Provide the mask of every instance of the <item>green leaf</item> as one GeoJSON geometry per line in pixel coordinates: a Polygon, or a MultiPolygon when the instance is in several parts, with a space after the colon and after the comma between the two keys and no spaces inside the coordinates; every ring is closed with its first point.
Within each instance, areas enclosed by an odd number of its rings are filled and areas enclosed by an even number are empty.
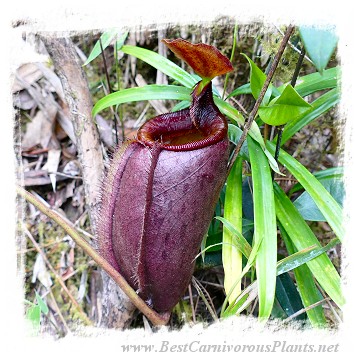
{"type": "Polygon", "coordinates": [[[286,87],[280,96],[271,101],[269,105],[265,107],[260,107],[258,113],[261,119],[267,124],[276,126],[285,124],[289,122],[298,118],[312,107],[310,104],[303,100],[301,96],[297,93],[293,87],[289,83],[286,87]]]}
{"type": "Polygon", "coordinates": [[[297,132],[314,120],[325,113],[330,109],[336,105],[340,100],[340,93],[337,87],[329,91],[318,98],[312,102],[312,110],[303,114],[297,119],[291,122],[287,123],[283,132],[282,139],[281,143],[282,145],[288,140],[297,132]]]}
{"type": "Polygon", "coordinates": [[[277,275],[279,275],[294,269],[306,263],[320,255],[326,252],[341,242],[338,238],[333,238],[325,247],[320,247],[315,244],[311,246],[294,253],[290,253],[291,255],[278,261],[277,266],[277,275]]]}
{"type": "MultiPolygon", "coordinates": [[[[102,44],[102,46],[103,50],[108,47],[114,38],[118,34],[118,30],[116,29],[112,29],[112,30],[104,32],[100,37],[102,44]]],[[[94,47],[86,61],[83,65],[84,66],[88,64],[102,53],[101,52],[100,40],[98,41],[97,41],[94,47]]],[[[128,32],[126,32],[120,37],[119,41],[122,41],[122,45],[123,44],[128,34],[128,32]]]]}
{"type": "MultiPolygon", "coordinates": [[[[313,245],[320,247],[321,246],[316,237],[312,231],[290,200],[278,185],[274,183],[276,214],[279,221],[297,250],[301,250],[313,245]]],[[[312,273],[322,287],[338,306],[341,307],[344,305],[345,301],[341,291],[341,282],[340,277],[330,260],[328,256],[324,253],[306,263],[310,269],[312,273]]]]}
{"type": "MultiPolygon", "coordinates": [[[[326,221],[323,215],[319,210],[317,206],[312,198],[308,192],[304,192],[293,202],[295,206],[298,210],[304,219],[310,221],[326,221]]],[[[339,179],[321,179],[320,182],[331,195],[342,208],[345,195],[345,189],[343,180],[339,179]]]]}
{"type": "Polygon", "coordinates": [[[226,218],[217,216],[215,218],[223,223],[224,227],[225,228],[231,233],[231,237],[233,241],[233,245],[235,245],[242,253],[246,258],[249,258],[252,250],[252,248],[248,242],[236,227],[229,221],[226,218]]]}
{"type": "Polygon", "coordinates": [[[256,269],[258,281],[259,301],[259,318],[262,320],[268,319],[271,313],[274,301],[275,294],[276,278],[277,250],[277,235],[275,209],[273,188],[270,170],[267,160],[260,147],[248,136],[248,146],[251,164],[253,187],[254,217],[254,236],[255,244],[262,242],[256,259],[256,269]]]}
{"type": "MultiPolygon", "coordinates": [[[[313,199],[319,209],[320,210],[338,238],[342,241],[345,233],[342,223],[342,210],[340,206],[316,178],[299,162],[283,150],[280,150],[279,160],[303,186],[313,199]]],[[[271,151],[275,151],[275,144],[271,142],[267,142],[267,146],[271,151]]]]}
{"type": "Polygon", "coordinates": [[[304,26],[300,26],[299,30],[302,41],[310,58],[319,72],[322,73],[329,61],[337,45],[338,39],[337,35],[335,33],[335,26],[324,28],[313,26],[308,27],[304,26]]]}
{"type": "MultiPolygon", "coordinates": [[[[302,301],[293,281],[288,273],[285,273],[278,276],[276,282],[276,297],[280,305],[287,315],[288,316],[294,315],[297,312],[303,308],[302,301]]],[[[297,316],[294,320],[304,320],[307,314],[303,313],[303,314],[297,316]]]]}
{"type": "MultiPolygon", "coordinates": [[[[228,136],[230,141],[236,145],[239,141],[242,134],[242,130],[240,128],[233,124],[228,124],[228,136]]],[[[248,143],[244,142],[241,148],[239,156],[248,161],[250,161],[247,145],[247,144],[248,143]]]]}
{"type": "Polygon", "coordinates": [[[46,303],[42,298],[37,292],[36,290],[35,294],[38,306],[39,306],[42,313],[46,315],[47,315],[49,311],[48,307],[46,303]]]}
{"type": "Polygon", "coordinates": [[[204,255],[204,259],[202,259],[202,253],[197,259],[195,268],[196,270],[209,269],[216,266],[221,266],[222,264],[222,257],[221,250],[217,250],[219,251],[208,252],[204,255]]]}
{"type": "MultiPolygon", "coordinates": [[[[269,161],[270,166],[272,170],[281,175],[283,175],[279,170],[278,165],[273,156],[266,148],[264,141],[259,128],[255,121],[254,121],[248,133],[253,139],[257,141],[263,150],[266,156],[269,161]]],[[[243,126],[245,121],[241,114],[233,107],[228,103],[219,98],[213,97],[215,102],[221,112],[233,121],[243,126]]]]}
{"type": "Polygon", "coordinates": [[[39,330],[40,326],[40,320],[41,310],[39,306],[37,305],[29,307],[26,313],[26,319],[31,323],[33,330],[34,334],[37,334],[39,330]]]}
{"type": "MultiPolygon", "coordinates": [[[[307,265],[302,265],[295,269],[294,268],[294,272],[299,293],[304,307],[310,306],[323,299],[317,288],[315,283],[311,272],[307,265]]],[[[317,327],[326,326],[327,322],[325,318],[324,313],[322,306],[319,305],[311,309],[307,310],[307,315],[313,327],[317,327]]],[[[281,235],[286,245],[286,249],[291,256],[297,254],[294,246],[290,238],[281,224],[279,224],[281,235]]]]}
{"type": "Polygon", "coordinates": [[[135,46],[126,45],[121,48],[121,51],[127,54],[138,58],[154,67],[181,84],[191,89],[198,81],[191,75],[173,62],[155,52],[142,48],[135,46]]]}
{"type": "Polygon", "coordinates": [[[250,83],[247,83],[239,87],[234,90],[228,95],[226,99],[230,99],[228,98],[236,96],[243,94],[252,94],[250,83]]]}
{"type": "MultiPolygon", "coordinates": [[[[333,179],[343,179],[344,172],[344,168],[340,166],[339,167],[335,167],[326,169],[321,171],[315,172],[312,174],[321,182],[322,180],[333,179]]],[[[303,187],[300,183],[296,183],[291,189],[288,193],[289,196],[293,193],[303,189],[303,187]]]]}
{"type": "MultiPolygon", "coordinates": [[[[242,255],[241,251],[231,244],[234,242],[233,235],[224,225],[223,230],[223,243],[227,243],[222,246],[222,257],[224,273],[224,287],[226,292],[230,292],[228,301],[231,303],[236,300],[241,291],[241,282],[234,287],[234,283],[236,279],[242,272],[242,255]]],[[[241,157],[238,157],[228,177],[226,185],[226,190],[224,206],[224,218],[234,223],[235,229],[242,232],[242,167],[243,161],[241,157]]]]}
{"type": "MultiPolygon", "coordinates": [[[[339,67],[334,67],[324,71],[322,75],[318,72],[313,73],[303,76],[298,79],[294,88],[302,98],[317,91],[328,89],[332,89],[338,86],[338,82],[340,81],[341,72],[339,67]]],[[[281,93],[287,85],[287,83],[277,88],[281,93]]]]}
{"type": "Polygon", "coordinates": [[[104,97],[97,102],[94,107],[92,111],[92,115],[93,117],[101,111],[111,106],[117,105],[128,102],[149,100],[158,99],[185,100],[190,100],[190,89],[181,86],[165,85],[147,85],[147,86],[131,88],[126,89],[116,92],[110,94],[104,97]]]}
{"type": "MultiPolygon", "coordinates": [[[[257,100],[267,77],[259,67],[246,55],[242,53],[243,56],[248,60],[250,67],[250,86],[252,94],[255,100],[257,100]]],[[[261,105],[267,105],[270,99],[272,93],[272,89],[270,85],[266,92],[262,102],[261,105]]]]}
{"type": "MultiPolygon", "coordinates": [[[[250,82],[245,84],[237,88],[230,93],[226,99],[243,94],[252,94],[250,82]]],[[[281,91],[279,91],[279,88],[281,87],[275,88],[277,87],[272,86],[272,96],[276,97],[280,95],[281,91]]]]}

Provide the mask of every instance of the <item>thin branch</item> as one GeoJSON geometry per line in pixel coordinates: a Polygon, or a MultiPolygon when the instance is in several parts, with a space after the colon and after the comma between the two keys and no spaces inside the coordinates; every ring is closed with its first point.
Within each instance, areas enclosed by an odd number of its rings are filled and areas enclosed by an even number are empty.
{"type": "MultiPolygon", "coordinates": [[[[295,85],[301,69],[302,65],[306,52],[305,47],[302,48],[302,49],[299,57],[290,83],[293,88],[295,85]]],[[[281,146],[282,136],[284,128],[284,125],[281,125],[277,127],[277,140],[275,152],[275,156],[274,157],[276,162],[278,162],[278,159],[281,146]]],[[[274,170],[272,173],[272,180],[274,180],[275,174],[274,170]]]]}
{"type": "Polygon", "coordinates": [[[92,325],[92,323],[76,300],[68,289],[62,279],[55,270],[50,263],[46,255],[36,241],[32,235],[27,229],[28,228],[24,228],[25,233],[31,241],[34,246],[39,254],[41,254],[42,258],[61,286],[81,316],[84,322],[88,325],[92,325]]]}
{"type": "Polygon", "coordinates": [[[331,299],[328,297],[326,298],[308,306],[305,308],[303,308],[291,315],[289,317],[282,321],[283,324],[285,324],[287,323],[296,317],[326,302],[331,299]]]}
{"type": "Polygon", "coordinates": [[[76,243],[79,246],[83,249],[85,253],[89,255],[115,282],[125,293],[136,307],[155,325],[165,325],[168,321],[170,317],[170,313],[159,314],[150,308],[148,306],[136,293],[119,272],[112,267],[103,257],[99,255],[93,247],[84,239],[78,234],[73,225],[64,220],[54,211],[47,207],[34,196],[20,186],[17,186],[17,193],[27,200],[28,202],[32,204],[43,213],[54,221],[64,229],[67,233],[76,243]]]}
{"type": "Polygon", "coordinates": [[[192,314],[192,317],[193,323],[196,323],[196,319],[195,310],[193,302],[193,297],[192,295],[191,282],[188,287],[189,297],[192,314]]]}
{"type": "Polygon", "coordinates": [[[250,129],[258,111],[259,107],[260,106],[275,72],[278,65],[281,59],[283,53],[287,45],[288,41],[292,34],[294,30],[294,26],[290,25],[287,30],[278,50],[266,79],[259,96],[248,118],[245,123],[242,135],[233,153],[233,155],[228,166],[228,175],[238,155],[250,129]]]}
{"type": "MultiPolygon", "coordinates": [[[[291,41],[288,41],[288,45],[296,52],[300,54],[301,54],[301,50],[300,50],[294,45],[293,45],[291,41]]],[[[283,36],[284,36],[284,34],[278,26],[275,26],[278,32],[283,36]]],[[[311,63],[313,65],[314,65],[313,61],[307,56],[305,56],[305,59],[311,63]]]]}

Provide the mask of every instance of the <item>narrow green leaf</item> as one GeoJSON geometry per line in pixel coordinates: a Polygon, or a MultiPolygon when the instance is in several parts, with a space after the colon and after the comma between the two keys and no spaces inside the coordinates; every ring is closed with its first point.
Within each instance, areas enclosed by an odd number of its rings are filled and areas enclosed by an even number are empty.
{"type": "MultiPolygon", "coordinates": [[[[227,294],[224,302],[221,309],[221,316],[223,317],[227,316],[225,314],[227,302],[230,301],[230,296],[234,289],[244,276],[250,269],[255,263],[255,261],[259,253],[260,248],[263,242],[263,238],[257,242],[254,241],[255,244],[254,244],[251,252],[247,262],[240,275],[235,277],[235,280],[233,285],[229,292],[227,294]]],[[[244,289],[243,293],[238,296],[236,301],[231,302],[227,310],[230,310],[242,296],[247,289],[251,286],[249,284],[249,287],[245,289],[244,289]]]]}
{"type": "MultiPolygon", "coordinates": [[[[319,210],[317,206],[312,198],[308,192],[303,192],[293,203],[300,213],[305,220],[310,221],[326,221],[323,215],[319,210]]],[[[343,207],[343,203],[345,196],[345,188],[344,183],[342,179],[324,179],[320,180],[320,182],[340,206],[343,207]]]]}
{"type": "Polygon", "coordinates": [[[299,30],[302,41],[310,58],[319,72],[322,73],[329,61],[331,56],[335,50],[338,41],[338,37],[335,33],[335,26],[324,28],[313,26],[305,27],[307,26],[300,26],[299,30]]]}
{"type": "MultiPolygon", "coordinates": [[[[339,67],[334,67],[324,71],[322,75],[318,72],[313,73],[303,76],[298,79],[294,88],[302,98],[317,91],[328,89],[332,89],[338,86],[338,82],[340,81],[341,72],[339,67]]],[[[285,84],[277,88],[281,93],[288,84],[285,84]]]]}
{"type": "Polygon", "coordinates": [[[233,240],[233,245],[237,247],[247,259],[249,258],[252,250],[252,248],[248,242],[245,238],[235,226],[228,220],[226,218],[217,216],[215,218],[223,223],[224,227],[225,228],[230,232],[232,240],[233,240]]]}
{"type": "Polygon", "coordinates": [[[333,247],[341,242],[338,238],[333,238],[325,247],[320,247],[315,244],[311,246],[297,252],[293,253],[287,257],[282,259],[278,261],[277,266],[277,275],[279,275],[294,269],[306,263],[333,248],[333,247]]]}
{"type": "MultiPolygon", "coordinates": [[[[267,76],[266,76],[260,68],[246,55],[242,53],[243,56],[248,60],[250,67],[250,86],[252,94],[255,100],[258,98],[265,81],[267,76]]],[[[272,92],[271,86],[270,85],[266,92],[261,105],[267,105],[270,99],[272,92]]]]}
{"type": "Polygon", "coordinates": [[[293,87],[289,83],[286,87],[280,96],[271,101],[269,105],[265,107],[260,106],[258,113],[261,119],[267,124],[276,126],[283,125],[296,119],[306,112],[311,108],[311,105],[302,99],[302,97],[297,93],[293,87]]]}
{"type": "MultiPolygon", "coordinates": [[[[102,46],[103,50],[108,47],[114,38],[118,34],[118,30],[116,29],[112,29],[112,30],[104,32],[100,37],[102,44],[102,46]]],[[[101,52],[100,40],[95,43],[94,47],[89,56],[83,65],[84,66],[88,64],[102,53],[101,52]]],[[[120,38],[121,41],[122,39],[122,43],[124,42],[129,32],[125,32],[120,38]]]]}
{"type": "Polygon", "coordinates": [[[252,94],[250,83],[247,83],[239,87],[234,90],[228,95],[226,99],[230,99],[228,98],[236,96],[243,94],[252,94]]]}
{"type": "Polygon", "coordinates": [[[46,303],[42,298],[37,292],[36,290],[35,294],[38,306],[40,307],[42,313],[46,315],[47,315],[49,311],[48,307],[46,303]]]}
{"type": "MultiPolygon", "coordinates": [[[[232,233],[224,226],[223,229],[223,243],[229,243],[222,246],[222,257],[224,273],[224,287],[226,292],[232,291],[229,297],[229,302],[231,303],[236,300],[241,291],[241,281],[232,289],[233,286],[236,279],[242,272],[242,254],[240,250],[231,245],[234,241],[232,233]]],[[[234,223],[235,228],[240,232],[242,231],[242,167],[243,161],[241,157],[238,157],[228,177],[226,185],[226,191],[224,205],[224,218],[229,221],[234,223]]]]}
{"type": "MultiPolygon", "coordinates": [[[[320,247],[321,246],[314,234],[290,200],[278,185],[274,183],[275,200],[276,210],[276,215],[282,226],[287,233],[297,250],[301,250],[313,245],[320,247]]],[[[330,260],[326,254],[322,254],[314,259],[310,260],[307,264],[313,274],[323,288],[339,307],[343,306],[345,302],[341,290],[341,281],[339,275],[330,260]]]]}
{"type": "MultiPolygon", "coordinates": [[[[236,145],[239,141],[241,136],[242,136],[242,131],[240,128],[233,124],[228,124],[228,136],[230,141],[236,145]]],[[[244,142],[241,148],[239,156],[248,161],[250,161],[247,145],[247,144],[248,143],[244,142]]]]}
{"type": "MultiPolygon", "coordinates": [[[[267,150],[265,145],[264,140],[260,132],[260,130],[256,122],[253,122],[251,127],[248,133],[253,139],[257,141],[263,150],[266,156],[269,161],[270,166],[272,170],[281,175],[283,175],[279,170],[277,162],[275,160],[273,155],[267,150]]],[[[233,121],[243,126],[245,121],[241,114],[233,107],[228,103],[220,99],[221,98],[214,97],[215,102],[221,112],[233,121]]]]}
{"type": "MultiPolygon", "coordinates": [[[[310,292],[312,288],[312,283],[315,287],[311,273],[305,263],[324,253],[341,242],[337,239],[334,239],[324,247],[320,247],[313,245],[297,252],[295,250],[289,251],[291,255],[277,262],[277,276],[289,271],[294,270],[299,267],[303,267],[307,268],[310,275],[310,278],[308,274],[305,283],[306,285],[310,284],[310,292]]],[[[229,305],[227,309],[223,310],[222,316],[227,317],[236,314],[239,308],[238,314],[248,305],[246,304],[242,309],[242,304],[245,302],[246,298],[254,285],[257,284],[257,280],[256,280],[244,290],[233,304],[229,305]]],[[[308,290],[306,289],[303,293],[306,298],[301,295],[302,301],[308,306],[320,300],[319,296],[317,295],[318,300],[313,301],[308,299],[308,290]]],[[[249,257],[248,262],[250,265],[254,263],[256,250],[249,255],[243,253],[247,257],[249,257]]],[[[227,220],[226,222],[232,233],[236,230],[227,220]]],[[[254,299],[256,295],[250,298],[250,300],[254,299]]],[[[302,281],[302,273],[301,277],[298,281],[302,281]]],[[[282,228],[281,223],[279,225],[281,230],[282,228]]],[[[320,322],[315,325],[319,326],[320,322]]],[[[282,233],[284,237],[284,229],[282,233]]],[[[318,307],[314,310],[317,311],[318,307]]],[[[248,270],[250,267],[248,264],[248,270]]],[[[245,273],[244,268],[243,271],[245,273]]],[[[318,290],[316,289],[318,294],[318,290]]]]}
{"type": "MultiPolygon", "coordinates": [[[[280,305],[287,315],[288,316],[294,315],[297,312],[303,308],[302,300],[298,291],[293,281],[288,273],[285,273],[278,276],[276,282],[276,297],[280,305]]],[[[303,320],[306,318],[306,314],[304,313],[297,316],[294,320],[303,320]]]]}
{"type": "Polygon", "coordinates": [[[127,54],[138,58],[154,67],[181,84],[191,89],[198,81],[191,75],[173,62],[155,52],[142,48],[135,46],[126,45],[121,48],[121,51],[127,54]]]}
{"type": "Polygon", "coordinates": [[[340,100],[340,93],[337,87],[329,91],[318,98],[312,102],[312,110],[303,114],[297,119],[291,122],[287,123],[283,132],[282,139],[281,143],[282,145],[287,141],[297,132],[314,120],[325,113],[330,109],[336,105],[340,100]]]}
{"type": "MultiPolygon", "coordinates": [[[[288,154],[284,150],[280,150],[279,160],[303,186],[310,195],[338,238],[342,241],[345,233],[342,221],[342,210],[340,206],[322,185],[305,167],[294,158],[288,154]]],[[[275,144],[271,142],[267,142],[267,146],[271,151],[275,151],[275,144]]]]}
{"type": "Polygon", "coordinates": [[[128,35],[129,32],[128,31],[124,33],[123,32],[122,36],[119,37],[116,42],[116,49],[115,47],[116,52],[120,50],[124,44],[128,35]]]}
{"type": "MultiPolygon", "coordinates": [[[[336,167],[330,168],[316,172],[313,173],[314,177],[315,177],[320,181],[330,179],[343,179],[344,172],[344,168],[340,166],[336,167]]],[[[293,193],[303,189],[303,187],[300,183],[296,183],[291,189],[288,193],[289,196],[293,193]]]]}
{"type": "Polygon", "coordinates": [[[259,318],[262,320],[268,319],[271,313],[274,301],[275,294],[276,278],[277,250],[277,235],[275,209],[273,188],[270,170],[267,159],[263,154],[262,150],[252,138],[248,137],[248,146],[251,163],[253,186],[254,216],[254,239],[256,244],[262,241],[256,260],[256,269],[258,281],[259,301],[259,318]]]}
{"type": "Polygon", "coordinates": [[[108,95],[99,100],[95,105],[92,111],[92,115],[93,117],[101,111],[111,106],[113,106],[128,102],[149,100],[158,99],[183,100],[190,100],[190,89],[181,86],[165,85],[147,85],[147,86],[131,88],[125,89],[108,95]]]}
{"type": "MultiPolygon", "coordinates": [[[[250,83],[250,82],[243,85],[242,85],[231,92],[226,99],[243,94],[252,94],[250,83]]],[[[281,87],[275,88],[277,87],[272,86],[272,96],[276,97],[280,95],[281,91],[279,91],[279,88],[281,87]]]]}
{"type": "MultiPolygon", "coordinates": [[[[294,269],[294,272],[297,285],[301,298],[304,307],[308,307],[321,300],[322,298],[316,286],[311,272],[307,265],[303,265],[294,269]]],[[[307,315],[313,327],[317,327],[326,326],[326,321],[324,313],[322,306],[317,306],[313,308],[306,311],[307,315]]],[[[279,224],[280,231],[283,239],[285,241],[286,247],[288,251],[291,256],[297,254],[294,246],[290,238],[285,230],[281,224],[279,224]]]]}

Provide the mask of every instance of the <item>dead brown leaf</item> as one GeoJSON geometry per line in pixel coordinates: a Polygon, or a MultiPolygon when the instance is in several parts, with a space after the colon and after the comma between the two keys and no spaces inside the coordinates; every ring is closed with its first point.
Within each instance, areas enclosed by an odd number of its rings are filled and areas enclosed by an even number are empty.
{"type": "Polygon", "coordinates": [[[31,85],[39,80],[43,75],[42,71],[37,67],[36,63],[27,63],[18,68],[16,72],[12,88],[12,93],[15,93],[21,90],[26,89],[26,85],[31,85]]]}

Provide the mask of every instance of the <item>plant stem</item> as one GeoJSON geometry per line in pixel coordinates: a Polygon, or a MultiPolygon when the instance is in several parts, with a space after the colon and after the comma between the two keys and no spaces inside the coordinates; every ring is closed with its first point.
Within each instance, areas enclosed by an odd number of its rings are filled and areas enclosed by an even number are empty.
{"type": "Polygon", "coordinates": [[[47,207],[34,196],[30,193],[21,187],[17,185],[17,193],[20,195],[63,228],[67,233],[84,251],[87,254],[106,272],[125,293],[136,307],[155,325],[165,325],[168,321],[170,317],[169,313],[160,314],[153,310],[141,299],[118,271],[117,271],[100,255],[96,251],[87,241],[80,236],[72,225],[67,222],[53,210],[47,207]]]}
{"type": "MultiPolygon", "coordinates": [[[[106,60],[102,44],[101,36],[99,42],[102,56],[103,60],[104,68],[107,82],[110,95],[113,92],[112,89],[109,78],[109,76],[107,68],[106,60]]],[[[113,110],[114,116],[114,125],[115,129],[116,145],[118,144],[118,140],[117,121],[117,117],[114,111],[113,110]]]]}
{"type": "Polygon", "coordinates": [[[294,26],[290,25],[287,30],[278,50],[264,84],[257,100],[248,118],[245,123],[242,135],[234,151],[231,159],[229,163],[227,173],[229,174],[232,167],[239,153],[253,122],[270,83],[272,79],[276,69],[281,59],[283,53],[287,45],[289,39],[291,35],[294,30],[294,26]]]}
{"type": "MultiPolygon", "coordinates": [[[[235,50],[237,42],[237,38],[238,28],[237,22],[236,22],[234,27],[233,40],[232,50],[230,58],[230,62],[232,62],[233,58],[234,58],[235,50]]],[[[222,98],[224,100],[226,89],[230,73],[228,72],[225,79],[223,91],[222,98]]]]}
{"type": "MultiPolygon", "coordinates": [[[[295,85],[301,69],[303,60],[305,56],[306,52],[305,47],[302,48],[302,49],[297,63],[290,83],[293,88],[295,85]]],[[[275,156],[274,156],[276,163],[278,163],[279,151],[280,153],[282,137],[284,126],[285,125],[279,125],[277,129],[277,140],[275,152],[275,156]]],[[[273,170],[272,175],[272,180],[274,180],[275,173],[273,170]]]]}
{"type": "Polygon", "coordinates": [[[300,72],[302,65],[306,52],[305,47],[302,48],[302,49],[296,65],[295,72],[294,70],[293,76],[290,83],[293,88],[295,85],[300,72]]]}

